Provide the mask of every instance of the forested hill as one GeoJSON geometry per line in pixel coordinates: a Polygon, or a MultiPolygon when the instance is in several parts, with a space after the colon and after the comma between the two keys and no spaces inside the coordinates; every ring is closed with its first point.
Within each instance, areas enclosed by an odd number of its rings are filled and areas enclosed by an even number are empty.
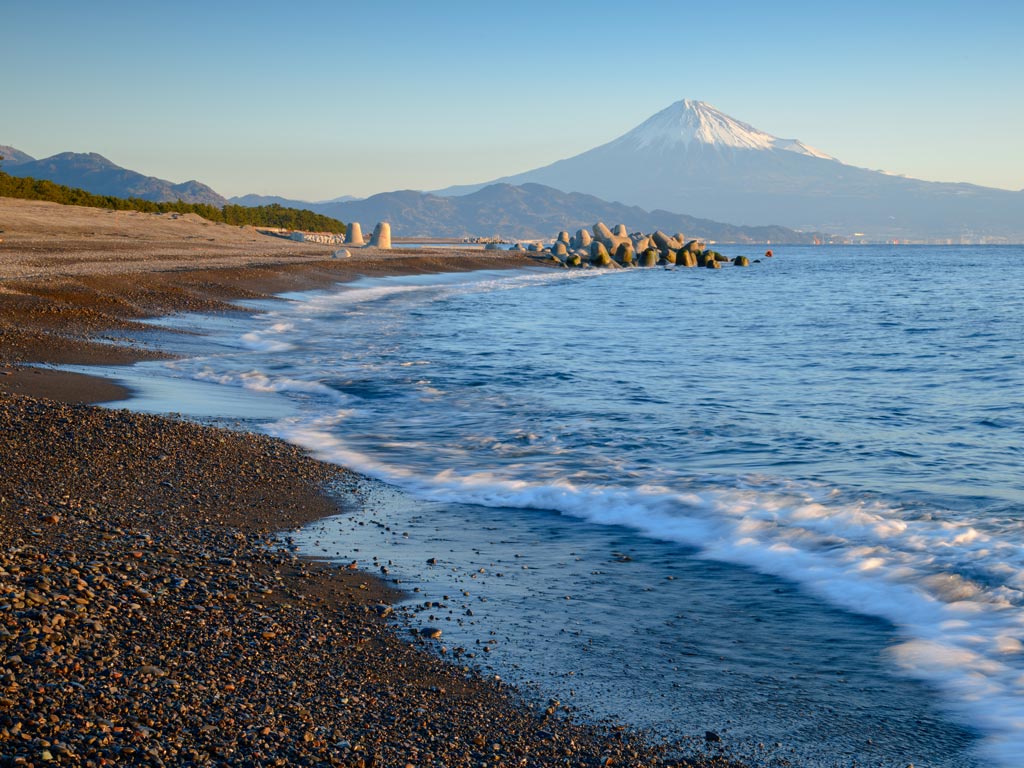
{"type": "Polygon", "coordinates": [[[192,203],[210,204],[219,207],[230,202],[205,184],[195,180],[178,183],[143,174],[117,165],[104,156],[94,152],[64,152],[39,160],[10,146],[0,146],[0,153],[5,157],[4,170],[14,176],[48,180],[55,183],[83,189],[97,195],[110,195],[125,198],[139,198],[158,202],[181,201],[192,203]]]}
{"type": "Polygon", "coordinates": [[[338,220],[305,209],[287,208],[277,204],[251,207],[227,204],[219,207],[211,204],[177,202],[157,202],[135,198],[122,198],[104,195],[95,195],[84,190],[28,177],[15,177],[0,171],[0,197],[7,197],[117,210],[131,210],[152,213],[193,213],[211,221],[235,225],[249,225],[322,232],[345,233],[345,225],[338,220]]]}

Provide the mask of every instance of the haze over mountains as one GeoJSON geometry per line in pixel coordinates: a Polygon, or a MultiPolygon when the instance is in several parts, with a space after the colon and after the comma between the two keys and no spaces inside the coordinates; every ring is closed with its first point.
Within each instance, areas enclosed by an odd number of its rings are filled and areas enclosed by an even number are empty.
{"type": "Polygon", "coordinates": [[[843,235],[862,233],[870,239],[947,239],[1024,241],[1024,191],[1007,191],[963,183],[928,182],[847,165],[799,141],[778,138],[728,116],[704,102],[685,100],[675,103],[609,143],[549,165],[482,184],[450,187],[438,194],[463,195],[495,182],[515,184],[537,183],[568,191],[577,191],[641,207],[683,211],[691,215],[746,224],[772,223],[799,229],[825,231],[843,235]]]}
{"type": "Polygon", "coordinates": [[[568,193],[546,186],[528,183],[523,185],[493,184],[463,196],[442,196],[409,190],[381,194],[362,200],[313,206],[317,212],[346,221],[373,222],[387,220],[401,236],[455,238],[496,235],[521,239],[551,239],[557,231],[589,228],[596,221],[625,223],[630,230],[679,232],[719,242],[808,244],[827,237],[819,233],[808,233],[777,226],[743,227],[660,210],[647,211],[639,207],[607,202],[591,195],[568,193]]]}
{"type": "Polygon", "coordinates": [[[312,205],[327,205],[333,203],[350,201],[360,199],[354,196],[346,195],[324,201],[315,202],[269,195],[248,194],[229,198],[229,203],[246,206],[258,206],[278,204],[287,207],[308,208],[312,205]]]}
{"type": "Polygon", "coordinates": [[[407,190],[384,193],[362,200],[347,196],[328,201],[312,202],[268,195],[246,195],[228,200],[197,180],[177,184],[125,169],[96,154],[64,153],[39,161],[12,147],[0,147],[4,170],[13,175],[39,177],[100,194],[215,204],[268,205],[305,208],[346,221],[389,221],[399,236],[455,237],[496,235],[511,238],[549,237],[559,229],[572,229],[601,220],[626,223],[629,228],[677,231],[722,241],[759,242],[809,242],[825,239],[824,232],[845,239],[877,241],[1024,242],[1024,193],[961,183],[927,182],[848,165],[798,140],[778,138],[732,118],[704,102],[683,100],[669,106],[614,141],[549,165],[485,183],[451,187],[432,194],[407,190]]]}
{"type": "Polygon", "coordinates": [[[0,168],[12,175],[45,179],[99,194],[162,201],[200,202],[219,206],[229,204],[252,206],[273,204],[309,210],[348,222],[359,221],[368,224],[388,220],[399,237],[465,238],[494,236],[512,239],[551,238],[558,230],[588,227],[598,220],[627,223],[631,229],[679,231],[712,240],[736,242],[811,243],[817,235],[774,226],[741,227],[664,211],[649,212],[638,207],[606,202],[590,195],[568,193],[533,183],[517,187],[506,184],[493,185],[464,196],[441,196],[410,190],[382,193],[363,200],[347,196],[319,202],[256,194],[226,199],[207,186],[194,181],[178,184],[125,169],[95,153],[62,153],[39,161],[15,148],[2,145],[0,153],[5,158],[0,168]]]}

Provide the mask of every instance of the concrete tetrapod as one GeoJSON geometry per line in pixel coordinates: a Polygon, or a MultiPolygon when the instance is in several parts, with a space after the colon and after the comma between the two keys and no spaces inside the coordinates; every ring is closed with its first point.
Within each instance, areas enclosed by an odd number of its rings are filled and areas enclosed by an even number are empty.
{"type": "Polygon", "coordinates": [[[391,230],[390,223],[386,222],[379,222],[376,226],[371,236],[369,246],[384,249],[389,249],[392,247],[391,240],[391,230]]]}
{"type": "Polygon", "coordinates": [[[359,222],[352,222],[348,226],[344,243],[346,244],[364,246],[364,240],[359,222]]]}

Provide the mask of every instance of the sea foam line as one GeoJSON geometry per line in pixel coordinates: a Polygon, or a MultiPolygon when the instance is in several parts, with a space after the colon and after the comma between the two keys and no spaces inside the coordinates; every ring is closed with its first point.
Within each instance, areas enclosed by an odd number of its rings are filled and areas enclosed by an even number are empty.
{"type": "Polygon", "coordinates": [[[679,492],[665,486],[622,487],[555,482],[542,484],[486,472],[462,474],[447,470],[430,477],[379,462],[346,445],[332,430],[346,417],[343,412],[312,420],[289,420],[267,427],[268,432],[307,449],[315,456],[391,483],[423,498],[445,502],[555,511],[601,525],[628,527],[649,537],[695,547],[703,557],[741,565],[796,582],[831,603],[856,613],[883,618],[894,624],[901,639],[888,653],[902,672],[935,684],[944,694],[948,709],[984,733],[982,748],[986,756],[1005,766],[1017,766],[1024,747],[1024,620],[1020,587],[1024,566],[1024,551],[964,523],[901,518],[898,511],[879,503],[840,503],[823,495],[732,488],[679,492]],[[956,568],[968,563],[977,571],[972,579],[957,572],[956,568]]]}
{"type": "MultiPolygon", "coordinates": [[[[428,499],[500,507],[554,510],[598,524],[626,526],[651,537],[696,547],[705,557],[740,564],[799,583],[834,604],[858,613],[887,619],[896,625],[902,641],[889,651],[895,664],[909,674],[932,682],[944,692],[950,709],[985,732],[984,753],[1004,766],[1017,766],[1024,751],[1024,661],[1021,648],[1024,557],[1020,549],[971,525],[902,516],[900,510],[873,503],[842,503],[822,492],[795,493],[760,483],[682,493],[667,485],[630,488],[553,482],[537,483],[493,473],[458,474],[450,471],[427,476],[376,461],[345,444],[333,431],[349,412],[340,410],[331,417],[281,422],[267,430],[311,451],[314,455],[395,484],[428,499]]],[[[508,273],[491,277],[431,276],[420,284],[402,285],[368,279],[327,295],[306,297],[287,311],[295,321],[352,304],[355,312],[398,294],[434,289],[431,299],[458,292],[510,289],[549,279],[568,279],[563,273],[541,275],[508,273]]],[[[288,344],[295,331],[277,317],[264,316],[270,325],[261,329],[260,342],[288,344]]],[[[338,395],[315,389],[323,384],[289,379],[276,390],[338,395]]],[[[247,382],[244,375],[222,382],[252,388],[278,386],[255,375],[247,382]]]]}

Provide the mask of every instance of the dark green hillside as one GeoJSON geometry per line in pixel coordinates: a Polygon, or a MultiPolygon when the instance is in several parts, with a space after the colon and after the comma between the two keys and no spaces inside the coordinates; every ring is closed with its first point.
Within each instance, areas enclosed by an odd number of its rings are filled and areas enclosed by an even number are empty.
{"type": "Polygon", "coordinates": [[[287,208],[277,204],[251,207],[232,205],[217,206],[203,203],[157,202],[135,198],[123,198],[105,195],[96,195],[83,190],[29,177],[15,177],[0,171],[0,197],[47,201],[63,204],[118,210],[131,210],[152,213],[193,213],[211,221],[233,225],[248,225],[324,232],[345,233],[345,225],[338,220],[303,209],[287,208]]]}

